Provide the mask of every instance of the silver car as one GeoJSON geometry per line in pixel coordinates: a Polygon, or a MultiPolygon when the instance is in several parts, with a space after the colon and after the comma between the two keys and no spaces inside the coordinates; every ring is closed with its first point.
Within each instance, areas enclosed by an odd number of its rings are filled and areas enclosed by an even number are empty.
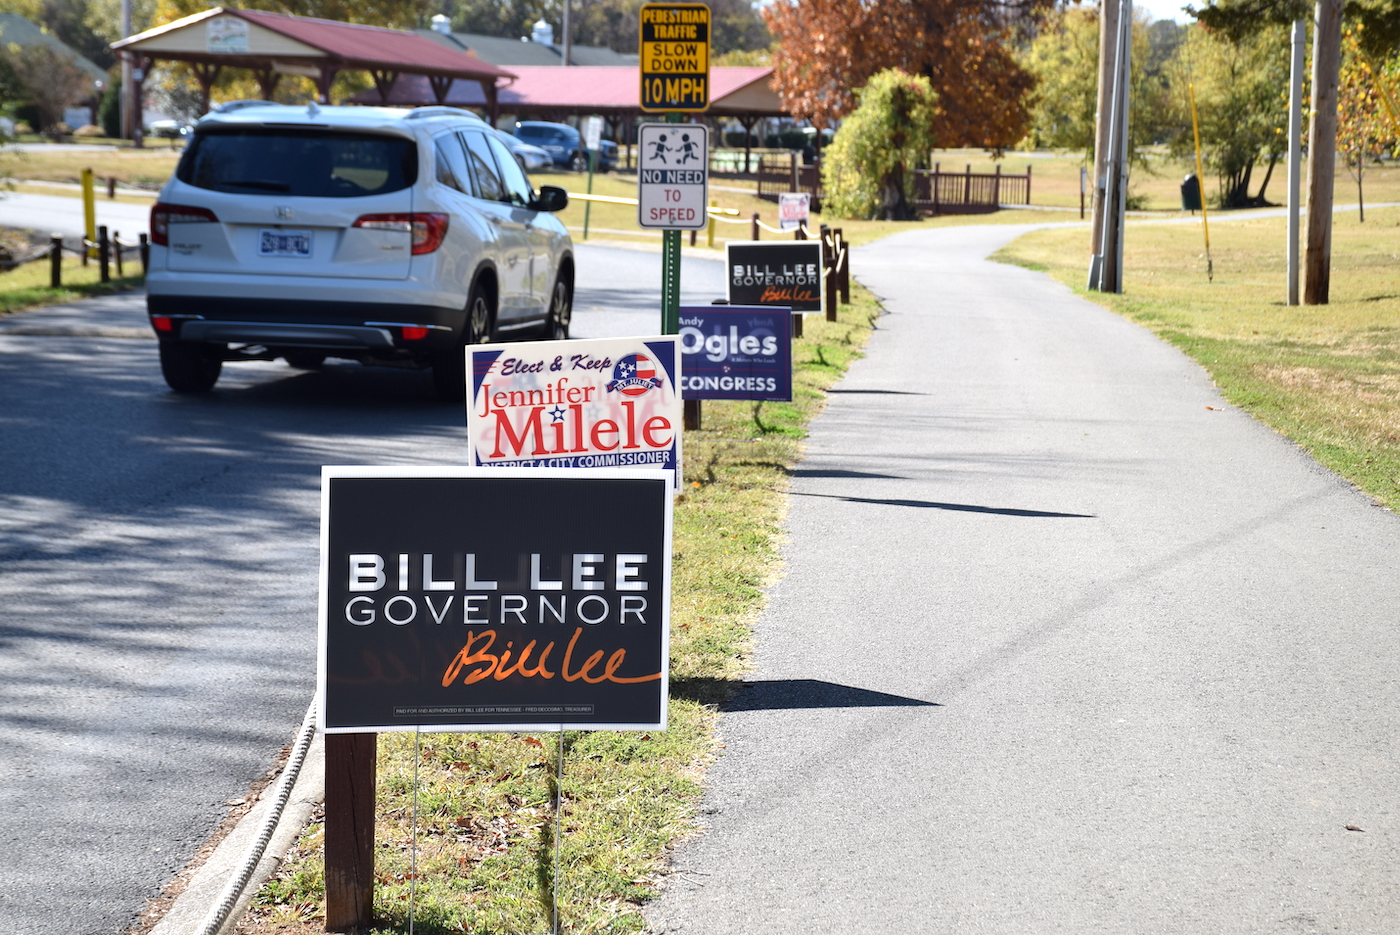
{"type": "Polygon", "coordinates": [[[572,243],[562,223],[552,213],[568,204],[565,190],[546,186],[537,193],[514,156],[488,124],[466,111],[441,106],[405,110],[356,107],[296,107],[252,102],[201,118],[175,173],[152,210],[148,308],[167,384],[179,392],[204,392],[214,387],[224,362],[283,358],[292,366],[316,367],[329,356],[392,366],[431,367],[437,392],[445,399],[462,399],[464,345],[512,337],[567,338],[571,319],[574,270],[572,243]]]}

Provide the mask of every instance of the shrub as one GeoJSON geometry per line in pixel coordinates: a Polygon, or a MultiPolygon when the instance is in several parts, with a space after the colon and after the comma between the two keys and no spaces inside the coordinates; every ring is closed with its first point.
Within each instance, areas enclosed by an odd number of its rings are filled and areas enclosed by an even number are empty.
{"type": "Polygon", "coordinates": [[[77,129],[73,135],[77,137],[89,138],[98,137],[104,137],[107,135],[102,128],[94,124],[87,124],[77,129]]]}
{"type": "Polygon", "coordinates": [[[827,210],[839,216],[895,220],[911,219],[914,215],[909,203],[914,196],[915,169],[935,145],[933,122],[939,111],[936,95],[927,76],[909,74],[897,69],[887,69],[874,75],[864,87],[857,90],[858,108],[844,120],[825,156],[823,171],[827,210]]]}

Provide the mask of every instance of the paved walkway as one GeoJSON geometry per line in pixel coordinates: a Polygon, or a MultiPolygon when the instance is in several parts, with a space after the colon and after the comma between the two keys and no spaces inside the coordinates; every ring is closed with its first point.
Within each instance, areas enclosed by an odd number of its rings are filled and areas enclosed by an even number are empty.
{"type": "Polygon", "coordinates": [[[711,774],[704,833],[678,849],[667,893],[649,912],[657,931],[695,933],[1258,933],[1400,931],[1400,638],[1395,603],[1400,522],[1261,425],[1224,403],[1200,368],[1147,332],[1035,273],[982,260],[1021,230],[965,227],[904,233],[856,252],[852,267],[891,312],[818,421],[795,480],[786,571],[758,625],[757,672],[721,724],[726,751],[711,774]]]}

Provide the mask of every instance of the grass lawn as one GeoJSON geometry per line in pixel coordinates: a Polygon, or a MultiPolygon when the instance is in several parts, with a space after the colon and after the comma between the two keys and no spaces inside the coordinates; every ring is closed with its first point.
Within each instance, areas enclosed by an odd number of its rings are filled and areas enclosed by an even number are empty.
{"type": "Polygon", "coordinates": [[[1287,307],[1284,218],[1240,220],[1210,226],[1215,281],[1208,281],[1200,226],[1131,222],[1126,235],[1124,295],[1084,292],[1089,246],[1088,229],[1046,230],[1022,237],[996,255],[996,259],[1043,270],[1082,294],[1147,327],[1203,364],[1229,400],[1301,445],[1316,458],[1392,509],[1400,508],[1400,208],[1370,209],[1363,224],[1355,211],[1338,213],[1334,220],[1330,305],[1287,307]]]}
{"type": "Polygon", "coordinates": [[[145,278],[140,273],[140,262],[134,256],[129,259],[127,269],[136,269],[136,274],[117,279],[113,266],[111,282],[102,284],[97,260],[90,260],[87,266],[81,265],[81,257],[64,255],[61,278],[63,285],[58,290],[50,287],[50,267],[47,258],[20,266],[10,272],[0,273],[0,315],[29,308],[66,302],[141,286],[145,278]]]}
{"type": "MultiPolygon", "coordinates": [[[[763,589],[779,570],[778,544],[789,479],[810,420],[824,405],[825,391],[859,353],[880,309],[872,297],[857,286],[836,324],[808,314],[803,338],[794,342],[795,400],[790,403],[704,402],[702,430],[686,432],[685,488],[675,509],[669,728],[666,732],[573,732],[566,734],[560,915],[568,932],[637,932],[645,928],[639,905],[654,894],[670,844],[691,830],[703,771],[715,752],[716,709],[747,668],[752,622],[763,605],[763,589]]],[[[418,757],[418,839],[416,932],[540,932],[549,930],[548,880],[552,874],[553,824],[551,802],[556,734],[422,734],[418,757]]],[[[415,738],[411,733],[380,736],[374,932],[408,931],[415,738]]],[[[321,933],[323,922],[322,823],[310,827],[237,928],[244,935],[321,933]]]]}
{"type": "MultiPolygon", "coordinates": [[[[1078,209],[1079,204],[1079,171],[1083,161],[1081,155],[1040,151],[1028,153],[1008,151],[1000,163],[1005,174],[1023,174],[1028,164],[1032,169],[1032,205],[1078,209]]],[[[1185,175],[1195,171],[1194,161],[1178,160],[1159,150],[1145,152],[1147,167],[1134,166],[1130,181],[1130,191],[1144,200],[1143,210],[1180,213],[1180,184],[1185,175]]],[[[1365,203],[1400,202],[1400,163],[1369,167],[1363,177],[1365,203]]],[[[933,155],[944,171],[961,172],[970,164],[973,172],[992,172],[996,164],[984,150],[939,150],[933,155]]],[[[1336,204],[1354,204],[1358,201],[1355,181],[1339,160],[1335,180],[1336,204]]],[[[1281,162],[1274,171],[1265,194],[1271,202],[1286,203],[1286,164],[1281,162]]],[[[1257,167],[1252,177],[1251,192],[1258,193],[1267,165],[1257,167]]],[[[1215,181],[1208,178],[1205,187],[1207,197],[1213,198],[1218,194],[1215,181]]]]}
{"type": "MultiPolygon", "coordinates": [[[[21,181],[80,182],[82,168],[91,168],[97,178],[97,185],[105,198],[105,180],[113,176],[122,184],[156,189],[170,177],[181,153],[163,143],[142,149],[124,148],[111,151],[92,151],[66,152],[58,148],[41,152],[25,152],[0,149],[0,176],[21,181]]],[[[96,144],[109,142],[96,139],[96,144]]]]}

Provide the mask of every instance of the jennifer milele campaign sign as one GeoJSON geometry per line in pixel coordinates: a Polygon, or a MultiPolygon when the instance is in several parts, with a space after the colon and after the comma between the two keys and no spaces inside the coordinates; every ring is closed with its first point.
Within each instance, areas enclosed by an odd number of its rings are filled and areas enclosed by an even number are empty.
{"type": "Polygon", "coordinates": [[[813,311],[821,309],[824,284],[820,240],[778,242],[730,242],[726,249],[726,266],[728,282],[728,300],[731,305],[768,305],[785,306],[795,311],[813,311]]]}
{"type": "Polygon", "coordinates": [[[474,466],[503,466],[581,468],[654,467],[672,471],[679,487],[683,406],[679,390],[680,354],[677,336],[667,336],[469,346],[467,350],[468,399],[467,422],[469,463],[474,466]]]}
{"type": "Polygon", "coordinates": [[[687,399],[728,399],[790,401],[792,397],[791,333],[792,317],[788,308],[717,306],[679,308],[679,340],[683,357],[681,384],[683,397],[687,399]]]}
{"type": "Polygon", "coordinates": [[[668,473],[657,470],[478,469],[459,467],[324,467],[322,473],[321,573],[318,672],[320,729],[330,733],[412,730],[664,729],[666,723],[672,496],[668,473]]]}

